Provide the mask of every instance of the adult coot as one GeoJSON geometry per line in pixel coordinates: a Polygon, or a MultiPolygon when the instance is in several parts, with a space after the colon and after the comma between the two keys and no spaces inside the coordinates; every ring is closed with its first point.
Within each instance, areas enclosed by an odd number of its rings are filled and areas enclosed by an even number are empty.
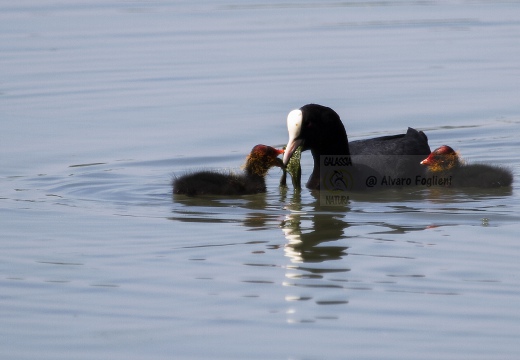
{"type": "Polygon", "coordinates": [[[283,159],[283,164],[287,165],[293,153],[301,145],[303,151],[310,150],[314,160],[314,166],[313,171],[306,185],[309,189],[320,189],[321,181],[320,170],[324,155],[339,155],[350,156],[352,163],[350,169],[354,189],[364,190],[372,188],[376,185],[392,184],[405,185],[412,182],[416,175],[424,175],[425,169],[419,164],[422,158],[430,153],[427,136],[422,132],[411,128],[404,134],[354,141],[349,143],[345,128],[339,116],[333,109],[317,104],[309,104],[289,113],[287,120],[289,139],[283,159]],[[375,183],[368,184],[368,179],[375,179],[375,183]]]}
{"type": "Polygon", "coordinates": [[[509,169],[497,166],[493,166],[484,164],[465,164],[460,158],[457,152],[449,146],[444,145],[434,150],[421,164],[426,166],[430,174],[439,175],[437,176],[447,178],[450,180],[445,186],[458,187],[474,187],[485,188],[506,187],[511,186],[513,179],[512,173],[509,169]]]}
{"type": "Polygon", "coordinates": [[[185,194],[189,196],[206,195],[242,195],[266,192],[265,177],[269,169],[274,166],[283,167],[282,160],[276,157],[285,151],[264,145],[256,145],[247,157],[244,167],[244,172],[238,174],[230,172],[226,173],[214,171],[203,171],[187,174],[179,177],[175,177],[172,182],[174,194],[185,194]]]}

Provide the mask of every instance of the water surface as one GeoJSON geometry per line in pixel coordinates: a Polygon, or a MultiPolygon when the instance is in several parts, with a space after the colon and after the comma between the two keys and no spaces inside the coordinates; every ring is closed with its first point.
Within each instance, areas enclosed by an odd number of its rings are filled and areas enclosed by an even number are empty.
{"type": "MultiPolygon", "coordinates": [[[[123,2],[94,0],[71,4],[48,1],[24,1],[0,5],[0,64],[4,72],[0,81],[0,207],[2,231],[0,235],[0,317],[0,355],[12,359],[138,359],[142,358],[217,359],[516,359],[520,355],[519,262],[519,187],[486,191],[425,188],[352,195],[347,206],[324,207],[312,192],[278,188],[279,170],[274,168],[267,177],[267,194],[231,198],[171,196],[171,176],[203,168],[238,170],[250,148],[259,143],[281,146],[288,140],[284,120],[289,111],[312,101],[333,107],[342,117],[351,140],[403,132],[410,125],[427,132],[432,148],[448,143],[468,161],[508,165],[518,178],[520,41],[519,3],[506,1],[292,2],[123,2]]],[[[312,170],[310,153],[302,157],[304,180],[312,170]]]]}

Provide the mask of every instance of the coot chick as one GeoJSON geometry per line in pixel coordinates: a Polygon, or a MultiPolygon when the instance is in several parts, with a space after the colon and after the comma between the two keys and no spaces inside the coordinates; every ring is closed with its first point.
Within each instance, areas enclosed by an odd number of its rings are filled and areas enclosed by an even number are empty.
{"type": "Polygon", "coordinates": [[[354,187],[360,190],[372,189],[374,186],[366,186],[366,180],[370,177],[378,180],[380,185],[383,177],[387,179],[411,179],[418,175],[424,175],[425,171],[418,162],[431,152],[426,135],[421,131],[409,128],[406,134],[379,137],[365,140],[360,140],[349,143],[345,128],[339,116],[333,109],[317,104],[309,104],[289,113],[287,120],[289,139],[283,159],[283,164],[287,165],[293,153],[298,146],[302,146],[302,151],[310,150],[314,160],[314,169],[306,185],[309,189],[320,189],[321,182],[320,177],[321,155],[340,155],[351,156],[354,187]]]}
{"type": "Polygon", "coordinates": [[[189,196],[206,195],[244,195],[249,194],[262,193],[266,191],[265,181],[265,177],[269,169],[274,166],[284,167],[281,159],[276,157],[285,151],[264,145],[256,145],[247,157],[244,166],[244,172],[241,174],[217,172],[213,171],[202,171],[177,177],[172,182],[174,194],[185,194],[189,196]]]}
{"type": "Polygon", "coordinates": [[[429,173],[450,179],[446,186],[451,187],[470,187],[487,188],[506,187],[511,186],[513,179],[512,173],[509,169],[501,167],[482,164],[465,164],[460,158],[457,152],[449,146],[444,145],[434,150],[421,164],[427,166],[429,173]]]}

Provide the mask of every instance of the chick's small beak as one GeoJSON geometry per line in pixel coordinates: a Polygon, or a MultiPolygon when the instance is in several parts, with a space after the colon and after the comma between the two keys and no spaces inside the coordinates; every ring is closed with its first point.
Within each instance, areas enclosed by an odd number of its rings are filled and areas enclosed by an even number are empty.
{"type": "Polygon", "coordinates": [[[420,162],[421,165],[425,165],[427,166],[432,164],[432,155],[431,153],[428,157],[420,162]]]}
{"type": "MultiPolygon", "coordinates": [[[[275,166],[283,168],[285,167],[283,163],[282,159],[278,158],[279,157],[274,157],[272,160],[272,166],[275,166]]],[[[284,154],[285,150],[283,149],[278,149],[274,148],[275,154],[277,156],[283,154],[284,154]]]]}
{"type": "Polygon", "coordinates": [[[283,169],[285,168],[285,164],[284,166],[282,159],[278,158],[277,157],[274,161],[274,165],[272,166],[276,166],[279,167],[283,169]]]}

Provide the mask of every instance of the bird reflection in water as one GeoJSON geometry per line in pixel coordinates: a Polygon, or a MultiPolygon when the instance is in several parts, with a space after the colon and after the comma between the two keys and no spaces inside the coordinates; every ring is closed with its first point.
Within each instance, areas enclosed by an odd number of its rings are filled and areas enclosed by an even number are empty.
{"type": "Polygon", "coordinates": [[[301,226],[302,221],[307,221],[308,214],[296,212],[292,212],[282,224],[282,229],[288,242],[285,248],[286,255],[290,258],[292,263],[319,263],[334,260],[339,260],[346,256],[348,247],[344,246],[320,246],[322,243],[339,240],[343,237],[345,228],[349,226],[347,223],[330,214],[317,214],[313,215],[311,221],[313,225],[311,231],[307,232],[302,231],[301,226]]]}
{"type": "MultiPolygon", "coordinates": [[[[290,305],[287,311],[287,321],[291,323],[312,322],[322,319],[324,309],[314,308],[308,308],[307,302],[311,301],[320,306],[327,305],[341,305],[348,304],[346,289],[343,284],[349,281],[346,276],[350,270],[345,264],[348,246],[334,246],[332,242],[340,240],[345,237],[344,230],[349,225],[340,218],[341,214],[321,213],[298,211],[292,211],[282,223],[281,227],[287,242],[284,248],[285,254],[291,263],[286,265],[286,279],[283,284],[289,289],[285,299],[290,305]]],[[[327,320],[336,319],[340,317],[333,308],[327,310],[327,320]]]]}

